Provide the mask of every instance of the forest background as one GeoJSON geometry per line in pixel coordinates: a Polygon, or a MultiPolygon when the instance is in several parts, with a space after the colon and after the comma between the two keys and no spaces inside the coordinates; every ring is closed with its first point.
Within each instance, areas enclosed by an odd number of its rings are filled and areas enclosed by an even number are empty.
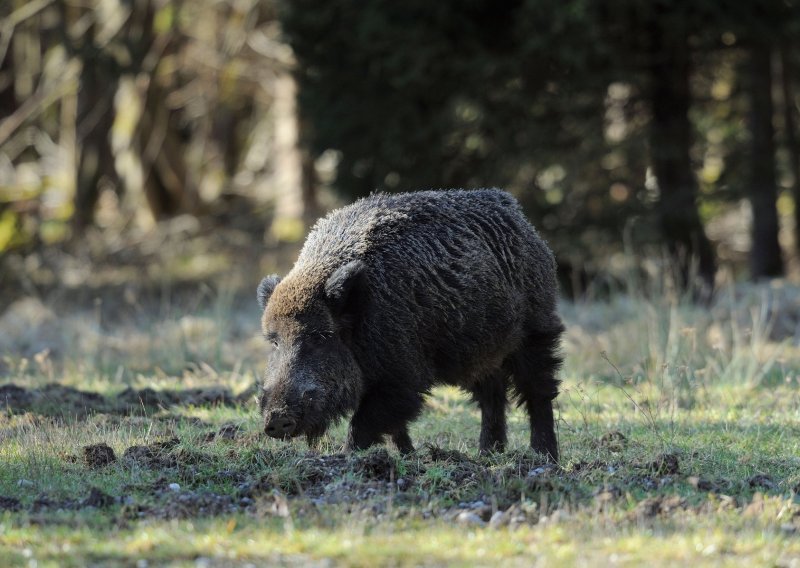
{"type": "MultiPolygon", "coordinates": [[[[176,223],[185,236],[239,230],[268,256],[257,268],[268,269],[276,246],[300,241],[319,213],[372,192],[454,187],[503,187],[515,194],[557,253],[567,294],[583,293],[600,281],[604,290],[632,275],[669,272],[675,284],[710,287],[716,278],[770,278],[796,271],[800,153],[798,138],[800,11],[792,1],[742,2],[621,1],[610,3],[541,0],[354,3],[340,0],[166,2],[157,0],[101,0],[85,3],[48,0],[13,0],[0,6],[0,248],[6,285],[25,261],[51,249],[96,261],[176,223]]],[[[230,254],[209,271],[234,269],[244,255],[230,254]]]]}

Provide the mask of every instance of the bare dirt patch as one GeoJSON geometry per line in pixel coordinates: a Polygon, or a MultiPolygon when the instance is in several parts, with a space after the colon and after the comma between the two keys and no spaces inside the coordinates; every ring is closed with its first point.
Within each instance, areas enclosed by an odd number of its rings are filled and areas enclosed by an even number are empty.
{"type": "Polygon", "coordinates": [[[79,510],[91,507],[94,508],[106,508],[118,503],[119,499],[107,494],[92,486],[89,491],[88,495],[82,499],[55,499],[44,493],[36,497],[29,508],[30,511],[35,513],[47,510],[79,510]]]}
{"type": "Polygon", "coordinates": [[[220,387],[194,388],[179,390],[156,390],[148,388],[138,390],[129,387],[113,398],[107,398],[96,392],[85,391],[52,382],[40,388],[25,388],[12,383],[0,386],[0,409],[9,414],[20,414],[26,412],[32,412],[38,415],[82,419],[90,415],[103,414],[118,414],[126,415],[144,410],[150,412],[175,406],[203,406],[222,405],[231,406],[245,402],[241,397],[235,397],[229,389],[220,387]]]}
{"type": "Polygon", "coordinates": [[[123,456],[123,460],[129,464],[156,469],[163,468],[175,467],[178,463],[176,456],[170,451],[180,443],[179,438],[170,438],[146,446],[142,445],[131,446],[124,451],[123,456]]]}
{"type": "Polygon", "coordinates": [[[196,388],[177,390],[156,390],[149,388],[138,390],[129,387],[116,396],[116,401],[124,408],[144,408],[168,407],[173,405],[186,406],[223,405],[233,405],[239,401],[230,390],[222,387],[196,388]]]}
{"type": "Polygon", "coordinates": [[[109,405],[102,395],[93,392],[83,391],[67,386],[51,383],[37,389],[28,389],[12,384],[0,386],[0,406],[4,407],[7,412],[16,414],[30,411],[42,415],[76,416],[81,417],[93,412],[101,412],[107,409],[109,405]]]}

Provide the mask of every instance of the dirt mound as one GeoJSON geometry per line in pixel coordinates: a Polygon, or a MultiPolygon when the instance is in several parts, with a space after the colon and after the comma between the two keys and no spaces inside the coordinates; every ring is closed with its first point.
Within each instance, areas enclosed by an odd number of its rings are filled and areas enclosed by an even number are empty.
{"type": "Polygon", "coordinates": [[[140,445],[128,447],[123,454],[123,460],[132,464],[153,469],[169,467],[174,467],[177,463],[175,456],[171,454],[171,450],[177,446],[181,441],[177,438],[169,438],[171,439],[161,441],[145,446],[140,445]]]}
{"type": "Polygon", "coordinates": [[[46,494],[39,495],[33,502],[30,508],[31,512],[39,512],[45,510],[78,510],[91,507],[96,508],[105,508],[113,505],[117,503],[118,499],[112,496],[108,495],[93,486],[86,497],[82,499],[54,499],[46,494]]]}
{"type": "Polygon", "coordinates": [[[11,383],[0,386],[0,408],[12,414],[31,412],[45,416],[82,419],[88,416],[105,413],[127,415],[143,408],[150,411],[175,405],[185,406],[234,405],[241,402],[229,389],[220,387],[194,388],[179,390],[165,390],[157,391],[151,388],[146,388],[139,390],[128,387],[115,397],[107,398],[96,392],[85,391],[52,382],[40,388],[27,388],[11,383]]]}
{"type": "Polygon", "coordinates": [[[7,410],[15,414],[29,411],[48,416],[85,417],[87,414],[108,411],[110,406],[104,397],[94,392],[83,391],[75,388],[54,383],[47,384],[41,388],[26,389],[13,384],[0,386],[0,405],[4,406],[7,410]]]}
{"type": "Polygon", "coordinates": [[[610,431],[602,435],[595,444],[596,447],[612,452],[620,452],[624,450],[627,445],[628,441],[626,437],[622,432],[616,430],[614,431],[610,431]]]}
{"type": "Polygon", "coordinates": [[[167,407],[173,405],[192,406],[213,405],[217,404],[232,405],[236,403],[238,399],[234,397],[230,390],[222,387],[196,388],[177,390],[163,390],[157,391],[149,387],[139,390],[128,387],[116,396],[116,401],[124,407],[133,408],[147,407],[145,408],[167,407]]]}
{"type": "Polygon", "coordinates": [[[430,461],[437,462],[468,463],[476,463],[465,454],[456,450],[445,449],[431,444],[426,444],[425,448],[430,461]]]}
{"type": "Polygon", "coordinates": [[[389,481],[395,477],[396,464],[384,447],[362,456],[354,456],[351,460],[350,466],[354,472],[359,473],[366,479],[389,481]]]}
{"type": "Polygon", "coordinates": [[[658,516],[668,516],[676,511],[687,508],[686,500],[678,495],[671,495],[663,496],[663,495],[645,499],[638,504],[633,514],[637,518],[652,518],[658,516]]]}
{"type": "Polygon", "coordinates": [[[764,474],[757,474],[750,477],[747,481],[748,486],[752,488],[757,488],[771,490],[776,490],[778,487],[774,480],[768,475],[764,474]]]}
{"type": "Polygon", "coordinates": [[[0,496],[0,511],[19,511],[21,508],[21,502],[17,499],[12,497],[0,496]]]}
{"type": "Polygon", "coordinates": [[[90,467],[95,468],[102,468],[116,461],[116,456],[112,448],[104,443],[99,443],[99,444],[84,446],[83,451],[84,462],[90,467]]]}
{"type": "Polygon", "coordinates": [[[33,402],[34,397],[28,390],[13,384],[9,384],[0,386],[0,406],[12,411],[20,411],[29,409],[33,402]]]}
{"type": "Polygon", "coordinates": [[[243,432],[242,426],[232,423],[228,423],[220,427],[217,431],[213,431],[206,433],[203,439],[206,442],[210,442],[216,440],[227,440],[231,441],[240,438],[243,432]]]}
{"type": "Polygon", "coordinates": [[[676,454],[666,453],[659,456],[652,462],[646,465],[644,468],[658,475],[675,475],[680,473],[679,459],[676,454]]]}
{"type": "Polygon", "coordinates": [[[116,502],[115,498],[102,492],[99,489],[92,487],[88,496],[80,502],[80,508],[87,507],[102,508],[110,506],[116,502]]]}

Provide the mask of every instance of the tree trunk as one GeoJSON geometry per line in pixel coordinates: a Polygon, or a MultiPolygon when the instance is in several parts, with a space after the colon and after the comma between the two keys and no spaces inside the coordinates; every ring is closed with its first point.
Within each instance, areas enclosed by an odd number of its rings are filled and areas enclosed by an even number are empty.
{"type": "Polygon", "coordinates": [[[800,252],[800,147],[797,136],[796,107],[794,92],[792,83],[794,76],[794,70],[792,62],[791,44],[787,41],[782,46],[781,52],[782,72],[782,85],[785,137],[786,148],[789,154],[790,170],[793,178],[791,190],[795,205],[794,211],[795,227],[795,250],[800,252]]]}
{"type": "Polygon", "coordinates": [[[159,221],[174,216],[179,213],[196,211],[198,204],[197,195],[191,183],[183,154],[185,150],[178,138],[175,113],[163,105],[167,92],[158,84],[154,73],[147,81],[148,86],[138,127],[136,145],[144,172],[143,188],[148,205],[155,220],[159,221]]]}
{"type": "Polygon", "coordinates": [[[650,148],[652,169],[658,184],[660,195],[657,209],[661,228],[673,266],[673,278],[680,289],[692,290],[696,299],[707,299],[713,291],[715,272],[715,261],[712,249],[701,224],[697,206],[697,183],[690,162],[691,126],[688,115],[691,99],[689,87],[690,55],[686,32],[678,26],[667,27],[656,23],[653,30],[653,49],[650,76],[652,120],[650,128],[650,148]]]}
{"type": "Polygon", "coordinates": [[[775,156],[774,133],[772,122],[773,117],[771,55],[770,44],[757,42],[750,49],[750,66],[749,81],[750,103],[751,165],[750,196],[753,216],[752,237],[752,246],[750,256],[751,278],[758,279],[783,275],[783,264],[778,237],[779,226],[777,210],[777,189],[775,175],[775,156]]]}
{"type": "Polygon", "coordinates": [[[303,216],[307,225],[311,226],[320,214],[320,209],[318,195],[318,179],[315,167],[314,158],[310,146],[311,122],[303,116],[302,107],[297,101],[295,105],[298,123],[298,139],[297,144],[301,162],[301,188],[303,207],[303,216]]]}
{"type": "Polygon", "coordinates": [[[114,164],[114,159],[109,138],[114,118],[113,98],[119,81],[118,70],[114,61],[100,49],[94,46],[94,25],[91,25],[82,38],[82,44],[77,50],[82,62],[79,87],[77,95],[77,108],[76,143],[78,151],[78,161],[74,202],[74,213],[72,221],[74,236],[80,236],[94,221],[95,207],[99,197],[99,183],[105,177],[115,184],[119,183],[114,164]]]}
{"type": "Polygon", "coordinates": [[[13,64],[14,58],[9,45],[9,51],[4,59],[0,63],[0,119],[7,117],[13,114],[18,107],[18,102],[14,90],[14,66],[13,64]]]}
{"type": "Polygon", "coordinates": [[[316,176],[312,157],[306,145],[308,123],[301,118],[297,102],[297,84],[291,73],[283,73],[274,83],[275,146],[275,218],[270,231],[277,240],[297,240],[304,235],[306,225],[313,221],[318,212],[316,176]]]}

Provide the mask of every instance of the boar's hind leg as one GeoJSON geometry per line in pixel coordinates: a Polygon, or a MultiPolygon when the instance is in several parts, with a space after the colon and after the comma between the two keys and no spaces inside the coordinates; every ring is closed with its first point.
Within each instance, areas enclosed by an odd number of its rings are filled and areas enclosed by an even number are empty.
{"type": "Polygon", "coordinates": [[[505,408],[507,400],[506,395],[505,372],[497,371],[477,383],[471,390],[474,399],[481,408],[481,429],[479,447],[481,453],[487,453],[492,451],[503,452],[507,440],[505,408]]]}
{"type": "Polygon", "coordinates": [[[422,398],[418,393],[383,392],[376,389],[365,395],[351,420],[346,447],[347,451],[365,449],[375,444],[381,443],[386,434],[391,434],[394,441],[401,453],[409,453],[413,451],[413,446],[407,431],[407,424],[420,414],[423,404],[422,398]]]}
{"type": "Polygon", "coordinates": [[[558,461],[558,444],[554,424],[552,402],[558,394],[559,381],[556,376],[562,360],[558,352],[559,338],[563,330],[559,327],[553,331],[531,333],[516,354],[514,364],[514,384],[518,394],[520,403],[524,403],[529,414],[531,433],[531,447],[536,451],[545,455],[554,462],[558,461]]]}
{"type": "Polygon", "coordinates": [[[414,452],[414,447],[406,426],[392,434],[393,441],[398,450],[402,454],[409,454],[414,452]]]}

